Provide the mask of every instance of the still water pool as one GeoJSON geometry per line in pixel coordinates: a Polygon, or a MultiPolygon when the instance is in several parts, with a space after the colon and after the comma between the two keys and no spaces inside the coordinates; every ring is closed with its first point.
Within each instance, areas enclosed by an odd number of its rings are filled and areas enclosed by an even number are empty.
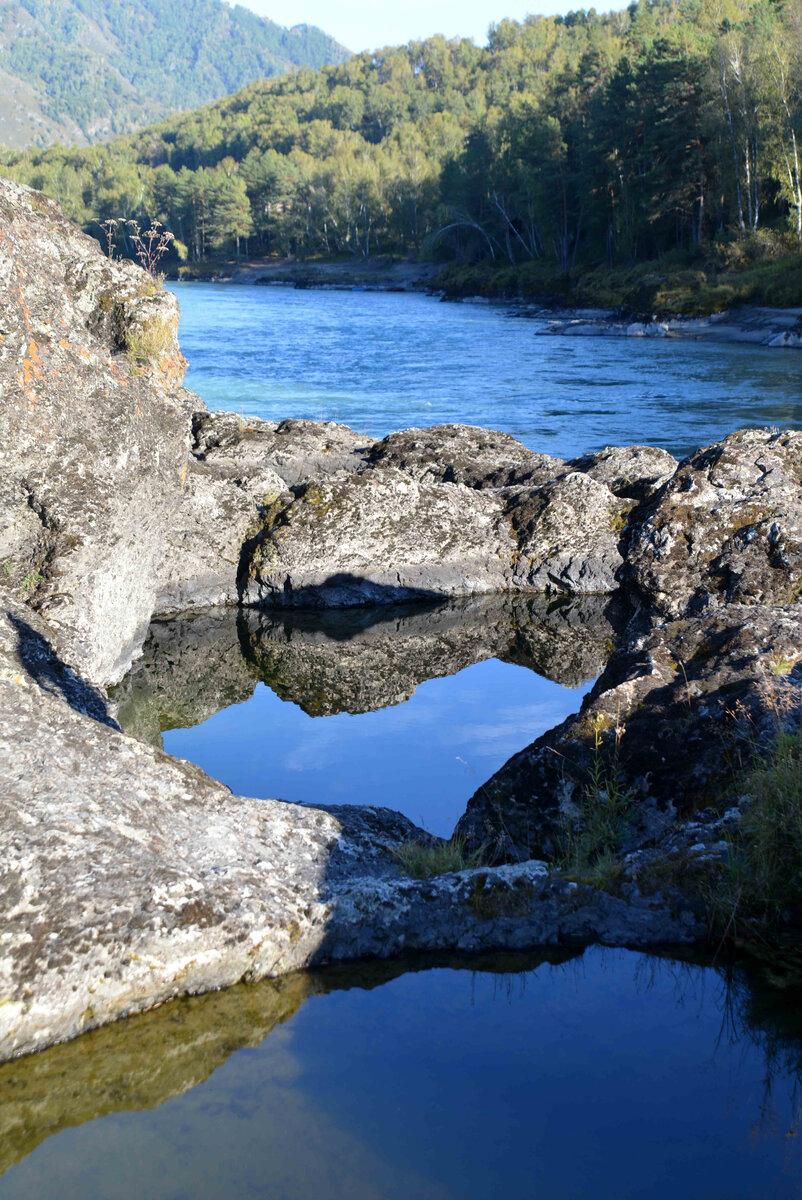
{"type": "MultiPolygon", "coordinates": [[[[786,1200],[802,1196],[799,1107],[802,1066],[802,996],[738,969],[595,948],[579,956],[419,960],[313,972],[170,1005],[0,1069],[0,1200],[509,1200],[786,1200]]],[[[472,793],[513,753],[575,709],[608,655],[617,616],[603,600],[550,605],[538,599],[498,598],[359,614],[204,613],[154,624],[143,655],[117,693],[126,730],[196,762],[238,792],[300,800],[388,804],[447,834],[472,793]]],[[[439,304],[426,297],[188,285],[176,288],[183,308],[181,342],[192,364],[187,381],[210,405],[274,419],[297,416],[340,420],[375,436],[403,426],[468,420],[511,432],[533,447],[566,457],[611,443],[646,442],[684,453],[743,424],[799,425],[799,355],[748,347],[536,337],[536,323],[507,320],[497,309],[439,304]]]]}
{"type": "Polygon", "coordinates": [[[690,342],[537,336],[546,322],[507,319],[503,308],[444,303],[420,294],[328,292],[255,286],[194,284],[172,285],[182,308],[180,340],[191,367],[186,382],[214,409],[227,409],[278,421],[288,416],[340,421],[375,437],[397,429],[455,421],[479,424],[509,432],[534,449],[570,458],[606,445],[641,443],[661,446],[681,456],[744,425],[798,426],[802,418],[802,354],[796,351],[690,342]]]}
{"type": "Polygon", "coordinates": [[[310,973],[173,1004],[0,1070],[0,1196],[5,1200],[509,1200],[788,1200],[802,1195],[802,1152],[796,1084],[802,1050],[800,1010],[792,1004],[782,1007],[759,980],[705,966],[598,948],[561,962],[509,956],[471,963],[430,960],[310,973]]]}
{"type": "Polygon", "coordinates": [[[433,606],[382,607],[342,613],[264,613],[224,610],[153,623],[143,654],[116,693],[120,721],[126,731],[196,763],[239,795],[272,797],[310,803],[383,805],[400,811],[438,836],[450,836],[471,795],[518,750],[577,710],[590,683],[603,670],[613,634],[612,607],[606,597],[590,597],[558,606],[540,597],[497,596],[460,600],[433,606]]]}

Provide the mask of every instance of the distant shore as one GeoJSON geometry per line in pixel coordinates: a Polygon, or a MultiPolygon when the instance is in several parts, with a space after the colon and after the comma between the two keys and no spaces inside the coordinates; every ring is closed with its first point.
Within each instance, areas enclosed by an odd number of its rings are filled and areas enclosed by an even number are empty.
{"type": "Polygon", "coordinates": [[[512,310],[512,316],[546,322],[536,331],[542,335],[676,339],[751,344],[774,348],[802,349],[802,307],[771,307],[764,305],[741,305],[725,311],[696,316],[635,313],[624,308],[574,307],[558,303],[553,297],[531,298],[457,294],[439,287],[440,264],[381,257],[360,260],[341,261],[281,259],[207,263],[183,269],[173,278],[183,282],[194,281],[310,289],[391,292],[425,292],[455,303],[499,305],[512,310]]]}

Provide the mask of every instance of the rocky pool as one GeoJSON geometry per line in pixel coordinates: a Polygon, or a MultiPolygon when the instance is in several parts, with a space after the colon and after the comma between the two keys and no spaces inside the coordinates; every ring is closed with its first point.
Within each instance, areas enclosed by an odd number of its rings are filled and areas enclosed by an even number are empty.
{"type": "MultiPolygon", "coordinates": [[[[271,1200],[538,1196],[539,1200],[747,1199],[801,1196],[799,1110],[802,1063],[802,994],[765,973],[708,961],[592,948],[579,955],[421,958],[306,973],[169,1005],[0,1068],[0,1196],[120,1200],[271,1196],[271,1200]]],[[[448,834],[471,796],[508,757],[577,708],[610,652],[617,614],[607,599],[557,603],[522,596],[335,614],[205,612],[154,622],[142,655],[115,695],[125,731],[197,763],[239,793],[321,803],[387,804],[437,833],[448,834]]],[[[485,306],[440,305],[428,297],[189,285],[176,288],[183,307],[182,344],[192,366],[187,381],[210,405],[275,419],[290,415],[340,420],[375,436],[411,424],[463,421],[493,425],[552,455],[570,456],[611,443],[645,442],[683,453],[744,424],[799,425],[799,355],[734,345],[560,339],[485,306]]]]}

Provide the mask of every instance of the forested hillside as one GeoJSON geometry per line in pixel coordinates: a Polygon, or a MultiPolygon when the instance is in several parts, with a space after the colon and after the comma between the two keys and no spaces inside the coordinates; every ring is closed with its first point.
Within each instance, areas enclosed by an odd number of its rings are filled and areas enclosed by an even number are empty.
{"type": "Polygon", "coordinates": [[[799,139],[802,134],[802,0],[642,0],[625,11],[605,16],[590,12],[498,24],[485,47],[439,38],[252,85],[234,96],[102,148],[6,155],[4,171],[57,197],[69,214],[86,226],[109,217],[159,218],[171,229],[190,261],[233,252],[246,243],[250,254],[353,255],[419,253],[533,282],[599,269],[624,271],[656,258],[686,265],[704,257],[735,264],[794,253],[802,238],[802,188],[799,139]]]}
{"type": "Polygon", "coordinates": [[[345,61],[349,53],[317,28],[302,25],[289,29],[259,17],[243,6],[230,7],[221,0],[0,0],[0,143],[18,145],[49,144],[56,140],[84,144],[138,128],[177,110],[191,108],[230,93],[257,78],[286,72],[299,65],[313,67],[345,61]]]}

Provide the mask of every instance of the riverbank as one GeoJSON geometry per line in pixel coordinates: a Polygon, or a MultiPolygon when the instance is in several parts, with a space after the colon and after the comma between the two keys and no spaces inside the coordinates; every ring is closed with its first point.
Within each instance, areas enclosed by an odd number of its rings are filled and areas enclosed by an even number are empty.
{"type": "Polygon", "coordinates": [[[233,260],[213,260],[183,265],[167,274],[170,279],[181,282],[195,281],[303,288],[386,291],[429,291],[440,268],[437,264],[386,256],[378,257],[304,261],[293,258],[247,258],[237,262],[233,260]]]}
{"type": "Polygon", "coordinates": [[[448,267],[386,256],[360,260],[336,260],[255,259],[199,263],[183,267],[172,277],[179,281],[345,291],[410,292],[429,293],[449,302],[511,306],[510,315],[539,321],[538,334],[593,337],[666,338],[759,345],[774,348],[802,348],[802,282],[797,295],[796,286],[782,287],[777,276],[797,270],[793,259],[762,273],[763,287],[745,287],[743,277],[724,275],[729,282],[708,287],[697,273],[674,273],[664,289],[655,291],[645,268],[623,273],[596,272],[568,278],[544,269],[538,272],[500,267],[448,267]],[[762,299],[762,303],[747,302],[749,297],[762,299]]]}

